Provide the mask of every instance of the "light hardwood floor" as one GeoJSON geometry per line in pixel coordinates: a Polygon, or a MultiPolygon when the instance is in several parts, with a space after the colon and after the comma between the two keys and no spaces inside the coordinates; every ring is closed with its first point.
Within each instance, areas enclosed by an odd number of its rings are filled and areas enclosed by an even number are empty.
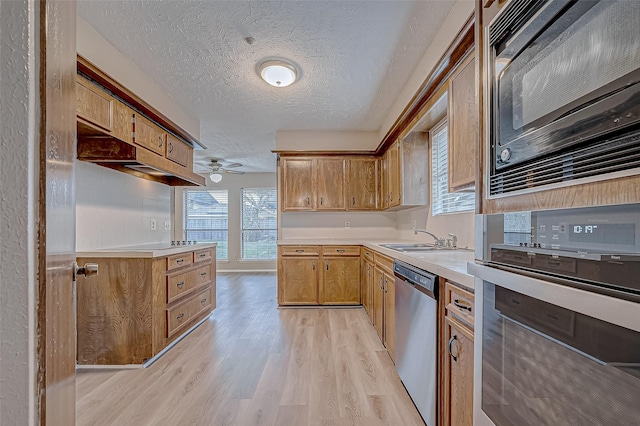
{"type": "Polygon", "coordinates": [[[393,425],[404,426],[424,424],[398,377],[391,360],[362,308],[276,308],[276,273],[253,273],[249,274],[218,274],[217,308],[209,319],[148,368],[133,370],[79,370],[77,376],[77,425],[276,425],[280,426],[329,425],[393,425]]]}

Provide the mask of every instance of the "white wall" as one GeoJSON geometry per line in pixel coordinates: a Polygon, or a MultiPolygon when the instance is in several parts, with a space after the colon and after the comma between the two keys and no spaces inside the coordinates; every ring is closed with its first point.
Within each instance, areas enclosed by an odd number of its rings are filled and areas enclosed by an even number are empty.
{"type": "Polygon", "coordinates": [[[76,161],[76,250],[80,252],[88,250],[128,246],[151,243],[170,242],[172,232],[163,230],[165,222],[171,223],[172,192],[169,186],[146,180],[90,163],[76,161]],[[151,230],[150,219],[156,219],[156,230],[151,230]]]}
{"type": "Polygon", "coordinates": [[[397,238],[425,242],[429,243],[433,242],[433,238],[423,234],[414,235],[412,221],[416,219],[416,225],[417,229],[426,229],[441,238],[450,238],[447,233],[454,233],[458,238],[458,247],[463,248],[474,248],[474,220],[475,214],[472,212],[451,214],[432,216],[430,206],[426,207],[419,207],[397,212],[397,221],[396,225],[397,229],[397,238]]]}
{"type": "Polygon", "coordinates": [[[379,141],[378,132],[356,131],[276,131],[276,149],[296,151],[303,150],[323,150],[337,151],[343,150],[356,151],[369,151],[374,150],[378,147],[379,141]]]}
{"type": "Polygon", "coordinates": [[[276,261],[241,260],[241,188],[276,188],[276,173],[249,173],[242,175],[237,175],[225,173],[221,182],[216,184],[206,177],[207,188],[185,187],[175,187],[175,215],[174,219],[175,239],[183,239],[183,189],[222,190],[228,190],[228,213],[229,217],[228,224],[228,261],[217,261],[217,271],[239,271],[276,270],[276,261]]]}
{"type": "Polygon", "coordinates": [[[318,238],[329,239],[393,239],[396,235],[396,212],[285,212],[280,214],[281,234],[282,239],[318,238]],[[345,227],[345,221],[350,222],[350,228],[345,227]]]}
{"type": "Polygon", "coordinates": [[[0,425],[34,425],[36,417],[35,305],[36,301],[37,251],[38,160],[38,114],[39,92],[37,86],[40,65],[36,63],[38,53],[36,32],[39,26],[38,2],[16,1],[0,1],[0,231],[0,425]]]}
{"type": "Polygon", "coordinates": [[[132,61],[121,53],[105,39],[92,27],[79,17],[77,17],[77,47],[78,53],[91,62],[114,79],[165,115],[197,139],[200,139],[200,122],[188,110],[178,104],[176,100],[146,74],[132,61]]]}

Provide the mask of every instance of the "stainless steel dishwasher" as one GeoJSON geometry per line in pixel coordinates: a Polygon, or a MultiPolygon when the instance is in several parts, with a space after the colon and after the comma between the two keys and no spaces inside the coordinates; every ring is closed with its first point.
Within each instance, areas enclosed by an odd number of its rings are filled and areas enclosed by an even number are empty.
{"type": "Polygon", "coordinates": [[[437,372],[437,276],[397,260],[394,263],[395,285],[395,341],[396,369],[404,385],[425,422],[429,426],[436,426],[437,372]]]}

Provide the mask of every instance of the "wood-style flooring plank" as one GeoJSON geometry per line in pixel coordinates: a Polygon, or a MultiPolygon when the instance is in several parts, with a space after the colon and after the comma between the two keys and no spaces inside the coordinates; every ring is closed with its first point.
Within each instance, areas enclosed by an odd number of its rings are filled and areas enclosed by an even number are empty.
{"type": "Polygon", "coordinates": [[[79,370],[77,374],[77,425],[158,426],[188,425],[289,426],[357,426],[424,425],[396,372],[392,362],[362,308],[277,308],[275,273],[230,274],[217,275],[217,307],[211,317],[148,368],[132,370],[79,370]]]}

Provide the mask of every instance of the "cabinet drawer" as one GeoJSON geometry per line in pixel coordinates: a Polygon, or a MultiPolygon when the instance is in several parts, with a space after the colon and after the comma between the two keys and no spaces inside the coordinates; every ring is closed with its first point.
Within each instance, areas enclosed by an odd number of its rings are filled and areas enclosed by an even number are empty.
{"type": "Polygon", "coordinates": [[[209,260],[213,258],[213,249],[205,249],[198,251],[194,252],[194,262],[197,262],[209,260]]]}
{"type": "Polygon", "coordinates": [[[91,123],[108,131],[112,131],[113,119],[113,105],[114,99],[101,89],[89,82],[79,78],[76,81],[77,116],[91,123]]]}
{"type": "Polygon", "coordinates": [[[360,256],[360,246],[322,246],[322,256],[360,256]]]}
{"type": "Polygon", "coordinates": [[[393,275],[393,264],[394,260],[393,259],[381,254],[377,252],[374,252],[374,259],[376,266],[377,266],[383,269],[390,274],[393,275]]]}
{"type": "Polygon", "coordinates": [[[372,263],[374,262],[374,251],[366,247],[362,247],[361,252],[362,257],[368,261],[372,263]]]}
{"type": "Polygon", "coordinates": [[[472,328],[474,325],[474,295],[446,281],[445,286],[445,306],[447,315],[452,315],[460,319],[472,328]]]}
{"type": "Polygon", "coordinates": [[[193,263],[193,252],[186,252],[188,253],[183,253],[171,256],[167,258],[167,271],[179,268],[193,263]]]}
{"type": "Polygon", "coordinates": [[[170,337],[182,331],[186,326],[188,324],[191,317],[191,312],[190,310],[192,299],[187,299],[187,300],[167,310],[167,337],[170,337]]]}
{"type": "Polygon", "coordinates": [[[211,282],[212,278],[212,265],[209,264],[193,270],[170,276],[167,277],[167,303],[170,303],[189,293],[195,289],[211,282]]]}
{"type": "Polygon", "coordinates": [[[171,160],[183,166],[187,166],[188,164],[189,153],[190,147],[175,137],[167,133],[166,154],[166,158],[171,160]]]}
{"type": "Polygon", "coordinates": [[[213,304],[213,287],[208,287],[203,291],[198,293],[190,300],[189,305],[190,305],[189,309],[191,314],[191,318],[195,318],[199,316],[206,311],[211,311],[213,304]]]}
{"type": "Polygon", "coordinates": [[[320,252],[320,246],[280,246],[281,254],[283,256],[318,256],[320,252]]]}
{"type": "Polygon", "coordinates": [[[165,152],[165,146],[167,134],[161,128],[140,115],[135,115],[135,132],[134,143],[150,150],[160,155],[164,156],[165,152]]]}

